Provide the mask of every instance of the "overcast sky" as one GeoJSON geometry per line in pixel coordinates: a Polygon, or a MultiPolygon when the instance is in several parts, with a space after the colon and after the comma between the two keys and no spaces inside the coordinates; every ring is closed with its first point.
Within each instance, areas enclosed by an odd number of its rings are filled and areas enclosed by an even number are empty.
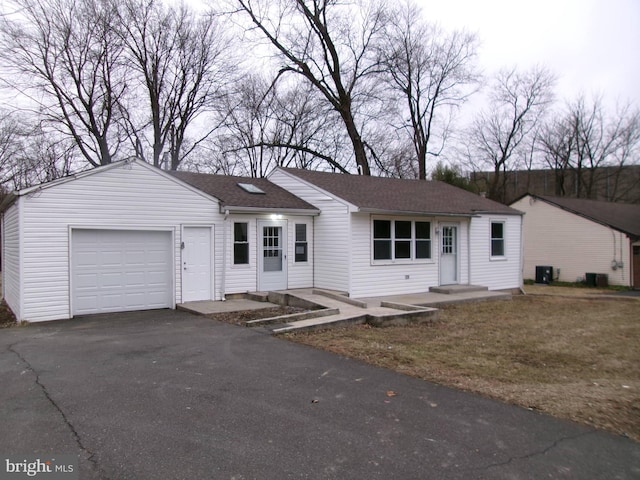
{"type": "Polygon", "coordinates": [[[571,99],[581,92],[588,94],[601,93],[608,104],[630,100],[640,107],[640,0],[538,0],[531,2],[516,0],[415,0],[422,6],[425,17],[447,28],[467,28],[478,33],[481,40],[480,63],[486,74],[503,66],[517,65],[524,69],[537,63],[546,65],[558,76],[557,97],[571,99]]]}

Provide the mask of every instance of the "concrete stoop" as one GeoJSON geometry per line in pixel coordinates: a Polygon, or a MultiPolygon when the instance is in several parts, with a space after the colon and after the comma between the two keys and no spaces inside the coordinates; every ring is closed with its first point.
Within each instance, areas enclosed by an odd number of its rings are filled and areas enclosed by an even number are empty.
{"type": "Polygon", "coordinates": [[[489,287],[483,286],[463,284],[457,284],[455,285],[435,286],[429,288],[429,292],[433,293],[446,294],[456,294],[476,292],[487,292],[489,287]]]}
{"type": "Polygon", "coordinates": [[[288,301],[287,305],[304,305],[315,306],[316,309],[300,313],[250,321],[245,324],[252,327],[262,327],[272,334],[278,334],[323,329],[366,323],[378,327],[397,325],[405,325],[409,323],[426,323],[436,320],[439,312],[436,308],[401,304],[390,302],[382,302],[379,307],[370,307],[367,303],[352,299],[336,292],[315,289],[310,291],[280,292],[269,292],[269,302],[284,304],[277,301],[279,299],[288,301]]]}

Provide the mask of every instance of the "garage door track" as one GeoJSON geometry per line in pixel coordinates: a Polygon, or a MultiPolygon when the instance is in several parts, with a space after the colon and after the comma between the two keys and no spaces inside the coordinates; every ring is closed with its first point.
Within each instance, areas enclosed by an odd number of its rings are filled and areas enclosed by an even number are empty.
{"type": "Polygon", "coordinates": [[[148,312],[104,315],[0,331],[0,455],[73,454],[80,456],[80,479],[373,479],[443,479],[640,478],[640,445],[631,440],[397,374],[244,328],[223,324],[183,312],[161,310],[148,312]]]}

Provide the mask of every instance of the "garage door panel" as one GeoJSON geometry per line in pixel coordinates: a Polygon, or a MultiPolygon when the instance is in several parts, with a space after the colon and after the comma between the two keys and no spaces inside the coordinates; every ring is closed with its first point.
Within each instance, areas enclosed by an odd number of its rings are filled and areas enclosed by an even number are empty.
{"type": "Polygon", "coordinates": [[[73,314],[82,314],[172,307],[173,303],[172,278],[173,272],[172,240],[171,233],[167,231],[74,230],[72,234],[72,286],[73,314]]]}

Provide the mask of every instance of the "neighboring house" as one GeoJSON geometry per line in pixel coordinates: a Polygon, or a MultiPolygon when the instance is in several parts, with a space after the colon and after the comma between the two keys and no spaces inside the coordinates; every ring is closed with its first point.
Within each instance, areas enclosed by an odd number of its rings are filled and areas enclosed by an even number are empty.
{"type": "Polygon", "coordinates": [[[19,320],[40,321],[63,319],[85,314],[173,307],[177,304],[197,300],[221,300],[234,293],[316,287],[343,291],[355,297],[424,292],[431,286],[474,283],[494,289],[512,289],[521,286],[521,214],[516,210],[440,182],[413,181],[278,169],[267,179],[163,171],[137,159],[109,165],[10,194],[2,203],[3,296],[19,320]]]}
{"type": "Polygon", "coordinates": [[[424,292],[435,285],[472,284],[485,286],[492,290],[520,288],[521,284],[521,212],[477,195],[441,182],[346,175],[295,169],[278,168],[269,176],[270,180],[316,207],[322,213],[314,219],[314,237],[315,258],[314,287],[345,291],[352,297],[361,297],[424,292]]]}
{"type": "Polygon", "coordinates": [[[536,266],[553,266],[553,278],[562,281],[584,280],[587,273],[606,274],[609,284],[640,288],[640,205],[615,203],[590,200],[531,195],[527,194],[512,203],[512,207],[524,212],[524,278],[536,279],[536,266]]]}

